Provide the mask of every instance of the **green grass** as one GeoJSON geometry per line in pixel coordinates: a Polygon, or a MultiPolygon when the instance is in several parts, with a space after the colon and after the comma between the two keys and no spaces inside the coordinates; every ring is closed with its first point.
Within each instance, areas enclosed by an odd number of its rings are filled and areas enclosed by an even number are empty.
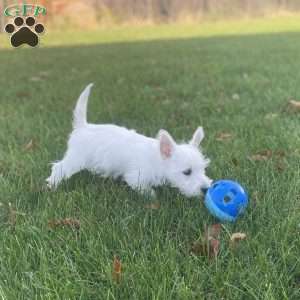
{"type": "Polygon", "coordinates": [[[83,33],[76,36],[76,46],[72,46],[74,34],[45,36],[47,48],[13,50],[8,48],[0,50],[0,106],[0,299],[296,299],[300,299],[299,224],[300,220],[299,191],[300,128],[299,115],[289,113],[284,109],[289,99],[300,99],[300,25],[295,22],[291,25],[279,20],[269,23],[257,20],[252,22],[251,35],[247,29],[236,32],[232,22],[221,30],[217,25],[209,25],[209,35],[191,25],[184,27],[169,26],[131,29],[123,28],[100,34],[83,33]],[[186,199],[168,187],[159,189],[157,199],[161,204],[160,209],[152,211],[143,207],[147,201],[120,183],[100,178],[84,172],[73,177],[54,192],[45,191],[41,188],[50,171],[49,162],[61,158],[66,147],[66,140],[71,128],[71,113],[79,93],[89,81],[96,83],[89,102],[89,120],[93,122],[111,122],[137,129],[141,133],[154,136],[160,128],[167,128],[178,140],[190,138],[197,125],[204,125],[206,135],[202,148],[212,161],[208,173],[213,178],[235,178],[247,187],[251,199],[246,214],[233,225],[224,225],[221,238],[221,252],[216,260],[189,255],[190,244],[201,236],[204,226],[215,223],[199,199],[186,199]],[[79,219],[82,225],[77,233],[67,228],[49,230],[47,221],[68,217],[79,219]],[[262,149],[285,152],[280,162],[285,167],[278,172],[278,158],[274,157],[266,161],[253,162],[247,158],[262,149]],[[245,232],[248,237],[234,253],[228,248],[228,241],[230,234],[237,231],[245,232]],[[111,279],[113,255],[120,256],[123,266],[122,280],[118,285],[111,279]],[[217,142],[216,135],[221,132],[229,132],[234,136],[230,141],[217,142]],[[9,224],[9,203],[17,212],[15,227],[9,224]],[[35,146],[28,151],[23,148],[32,138],[35,146]]]}

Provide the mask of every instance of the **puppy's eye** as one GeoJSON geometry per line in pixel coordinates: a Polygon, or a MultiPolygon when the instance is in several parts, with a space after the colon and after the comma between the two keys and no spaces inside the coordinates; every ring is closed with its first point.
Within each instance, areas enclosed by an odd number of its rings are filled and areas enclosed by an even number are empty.
{"type": "Polygon", "coordinates": [[[192,169],[190,168],[188,169],[184,171],[183,170],[183,174],[187,176],[191,175],[192,171],[192,169]]]}

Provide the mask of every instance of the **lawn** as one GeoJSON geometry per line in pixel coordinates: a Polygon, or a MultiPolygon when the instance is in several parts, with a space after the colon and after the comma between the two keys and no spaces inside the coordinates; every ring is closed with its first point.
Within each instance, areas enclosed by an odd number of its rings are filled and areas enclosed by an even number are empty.
{"type": "Polygon", "coordinates": [[[36,49],[10,49],[5,35],[1,36],[0,65],[1,75],[0,118],[0,299],[273,299],[300,299],[300,214],[299,195],[300,128],[299,115],[287,109],[288,100],[300,98],[300,21],[264,20],[232,22],[221,28],[219,23],[201,27],[173,25],[115,29],[97,32],[56,34],[52,32],[45,36],[44,46],[36,49]],[[53,192],[44,189],[44,181],[50,171],[50,162],[61,158],[66,148],[66,140],[71,128],[71,114],[79,94],[89,81],[95,83],[89,102],[89,121],[94,122],[111,122],[133,128],[144,134],[154,136],[160,128],[168,129],[178,141],[190,139],[197,126],[203,125],[206,135],[202,148],[212,161],[207,173],[213,178],[231,178],[240,181],[250,193],[250,204],[245,215],[234,224],[223,224],[220,240],[221,244],[219,255],[215,259],[190,254],[191,244],[202,236],[204,227],[218,222],[206,211],[202,199],[187,199],[168,187],[159,188],[156,201],[160,203],[159,209],[146,209],[147,200],[132,191],[122,183],[100,178],[85,172],[76,175],[53,192]],[[244,232],[248,237],[233,251],[228,245],[229,236],[235,232],[244,232]],[[122,279],[117,283],[112,275],[112,264],[115,254],[120,257],[122,264],[122,279]],[[54,228],[53,220],[59,220],[69,217],[80,222],[80,229],[59,226],[54,228]]]}

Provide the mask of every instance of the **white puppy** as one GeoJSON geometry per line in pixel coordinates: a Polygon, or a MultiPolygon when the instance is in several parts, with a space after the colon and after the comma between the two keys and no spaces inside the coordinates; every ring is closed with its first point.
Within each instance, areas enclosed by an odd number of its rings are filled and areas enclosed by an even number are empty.
{"type": "Polygon", "coordinates": [[[150,138],[137,133],[133,130],[109,124],[101,125],[89,124],[86,119],[88,98],[93,84],[89,84],[80,96],[74,111],[73,129],[68,142],[68,147],[63,160],[53,163],[51,176],[47,180],[48,186],[55,188],[62,180],[70,177],[81,170],[85,169],[103,176],[121,177],[131,188],[154,195],[153,187],[167,183],[177,188],[186,196],[196,196],[201,194],[201,190],[209,187],[212,181],[204,174],[209,162],[199,150],[198,147],[204,136],[202,127],[197,128],[189,144],[177,144],[166,130],[159,130],[157,138],[150,138]]]}

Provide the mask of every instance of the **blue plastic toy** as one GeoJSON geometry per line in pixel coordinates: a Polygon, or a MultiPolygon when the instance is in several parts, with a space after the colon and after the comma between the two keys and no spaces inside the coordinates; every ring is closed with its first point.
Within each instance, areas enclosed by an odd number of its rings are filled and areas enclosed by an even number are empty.
{"type": "Polygon", "coordinates": [[[220,180],[213,183],[211,187],[207,191],[205,197],[205,204],[210,213],[220,220],[232,222],[236,221],[237,217],[244,212],[248,204],[248,196],[246,192],[242,186],[238,183],[234,181],[228,180],[220,180]]]}

